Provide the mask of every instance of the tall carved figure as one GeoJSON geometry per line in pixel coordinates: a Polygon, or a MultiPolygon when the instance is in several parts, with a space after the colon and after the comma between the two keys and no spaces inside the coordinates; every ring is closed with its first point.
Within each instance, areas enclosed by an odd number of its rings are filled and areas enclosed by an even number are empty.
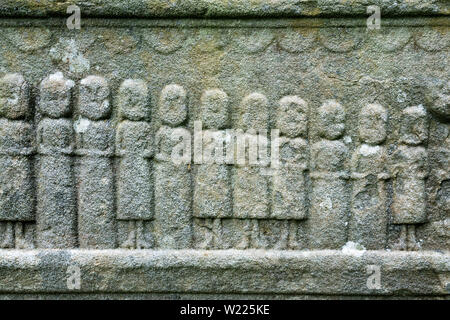
{"type": "Polygon", "coordinates": [[[22,249],[34,247],[34,223],[35,218],[34,209],[33,178],[32,162],[30,158],[34,153],[34,141],[32,125],[26,120],[30,117],[28,84],[20,74],[6,74],[0,81],[0,248],[13,248],[22,249]]]}
{"type": "Polygon", "coordinates": [[[421,105],[407,108],[403,111],[400,132],[399,146],[392,158],[393,162],[392,168],[393,172],[393,187],[394,193],[392,209],[393,219],[394,224],[401,225],[400,239],[395,248],[401,250],[415,250],[419,248],[419,244],[416,242],[415,233],[415,225],[426,222],[426,199],[425,180],[428,174],[427,157],[427,153],[423,145],[428,138],[427,115],[425,110],[421,105]]]}
{"type": "Polygon", "coordinates": [[[275,171],[273,176],[272,195],[272,218],[283,220],[286,222],[281,235],[281,246],[285,248],[297,249],[299,246],[297,235],[298,231],[298,221],[306,219],[307,215],[307,189],[305,176],[306,171],[309,167],[309,153],[307,139],[308,106],[306,102],[302,99],[296,96],[286,96],[281,99],[278,107],[276,127],[280,130],[281,135],[278,142],[279,150],[279,169],[275,171]]]}
{"type": "Polygon", "coordinates": [[[152,169],[151,159],[154,153],[152,131],[149,123],[150,113],[147,84],[143,81],[127,79],[123,82],[119,90],[118,102],[121,121],[117,128],[116,137],[116,152],[120,159],[118,178],[117,220],[128,221],[128,233],[125,241],[119,245],[123,248],[143,249],[152,247],[152,240],[146,237],[145,222],[154,219],[154,213],[152,208],[153,196],[152,169]]]}
{"type": "Polygon", "coordinates": [[[245,133],[237,133],[236,146],[236,165],[234,175],[234,187],[233,192],[234,208],[234,218],[241,219],[243,232],[242,242],[236,247],[243,249],[253,246],[257,246],[256,242],[259,236],[259,223],[258,219],[268,219],[270,214],[269,207],[270,202],[269,185],[269,177],[263,173],[268,164],[267,148],[268,144],[267,138],[268,118],[268,101],[266,97],[259,93],[252,93],[244,98],[240,107],[240,116],[237,129],[245,133]]]}
{"type": "Polygon", "coordinates": [[[349,240],[361,244],[367,249],[373,250],[378,249],[384,249],[386,245],[387,217],[387,207],[386,186],[385,182],[389,177],[388,171],[386,165],[387,160],[385,147],[381,144],[386,140],[386,132],[387,112],[380,104],[368,104],[361,109],[359,120],[359,138],[362,143],[359,147],[353,154],[351,162],[351,176],[353,183],[351,203],[351,214],[349,230],[349,240]]]}
{"type": "MultiPolygon", "coordinates": [[[[432,230],[433,236],[440,243],[444,246],[450,242],[450,79],[432,79],[427,85],[427,89],[425,97],[426,107],[430,112],[432,116],[430,120],[429,131],[429,141],[427,145],[427,150],[430,161],[430,173],[428,178],[430,182],[429,189],[427,186],[427,199],[430,211],[435,213],[426,216],[429,223],[428,227],[432,230]]],[[[433,248],[426,243],[427,249],[433,248]]]]}
{"type": "Polygon", "coordinates": [[[76,196],[73,166],[73,155],[75,140],[72,120],[68,118],[71,114],[71,96],[74,82],[64,78],[62,73],[58,72],[47,77],[40,83],[40,97],[38,107],[42,117],[37,130],[38,152],[40,156],[38,182],[37,229],[37,243],[40,248],[72,248],[77,246],[77,215],[76,196]]]}
{"type": "Polygon", "coordinates": [[[106,120],[110,115],[111,109],[109,102],[109,88],[105,79],[97,76],[90,76],[80,81],[78,109],[81,117],[75,125],[76,137],[76,154],[80,157],[78,191],[78,236],[80,248],[106,249],[115,247],[116,241],[114,206],[114,185],[112,156],[114,156],[114,129],[110,121],[106,120]]]}
{"type": "Polygon", "coordinates": [[[311,168],[312,190],[310,215],[308,221],[310,236],[310,247],[314,249],[337,249],[343,246],[346,242],[346,235],[348,220],[348,201],[346,183],[348,179],[348,173],[346,169],[346,162],[348,154],[348,150],[344,143],[339,139],[344,135],[345,125],[345,109],[333,99],[324,103],[318,110],[318,126],[322,140],[314,144],[311,149],[311,168]]]}
{"type": "Polygon", "coordinates": [[[172,249],[191,248],[193,239],[192,230],[191,204],[192,200],[190,165],[191,153],[191,144],[190,131],[180,126],[186,121],[188,112],[186,91],[180,85],[172,84],[163,88],[159,102],[159,115],[163,124],[156,134],[155,177],[155,228],[159,238],[159,247],[172,249]]]}
{"type": "Polygon", "coordinates": [[[197,166],[194,182],[194,191],[193,214],[196,219],[194,221],[194,227],[199,230],[195,233],[201,240],[197,241],[199,248],[221,248],[222,237],[221,218],[230,218],[232,215],[231,185],[230,168],[225,162],[225,144],[227,132],[224,130],[229,124],[229,106],[228,97],[226,93],[218,89],[212,89],[204,92],[201,98],[201,105],[202,127],[207,130],[202,131],[202,163],[197,166]]]}

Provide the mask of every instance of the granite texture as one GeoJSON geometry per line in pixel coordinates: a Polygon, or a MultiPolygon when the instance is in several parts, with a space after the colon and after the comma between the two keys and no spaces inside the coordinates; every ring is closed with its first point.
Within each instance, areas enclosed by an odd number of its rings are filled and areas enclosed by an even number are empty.
{"type": "Polygon", "coordinates": [[[80,7],[83,12],[90,16],[119,17],[168,17],[172,18],[187,17],[266,17],[325,16],[366,15],[366,7],[370,5],[377,5],[385,13],[389,15],[448,15],[450,11],[446,0],[351,0],[254,0],[250,1],[240,0],[106,0],[3,0],[0,6],[0,14],[4,16],[29,16],[36,17],[65,16],[67,6],[74,4],[80,7]]]}
{"type": "Polygon", "coordinates": [[[450,133],[449,2],[436,0],[392,1],[281,0],[273,1],[143,1],[70,1],[81,8],[81,30],[69,30],[65,23],[69,1],[24,1],[8,0],[0,2],[0,239],[0,297],[5,298],[194,298],[198,297],[313,298],[323,297],[448,298],[450,267],[450,133]],[[368,30],[366,5],[377,4],[381,10],[381,30],[368,30]]]}
{"type": "Polygon", "coordinates": [[[432,296],[443,297],[449,294],[449,273],[448,256],[442,253],[430,253],[388,252],[372,251],[363,253],[357,252],[338,252],[331,250],[318,251],[228,250],[223,251],[193,250],[173,250],[135,251],[119,250],[53,250],[31,251],[10,251],[3,253],[0,263],[0,291],[4,294],[22,293],[31,294],[73,294],[77,292],[87,294],[113,293],[156,294],[207,294],[211,297],[227,294],[298,296],[304,295],[365,296],[375,295],[387,297],[432,296]],[[367,265],[379,265],[381,269],[381,289],[367,288],[367,265]],[[71,279],[66,270],[75,265],[80,271],[80,287],[68,287],[67,282],[71,279]]]}

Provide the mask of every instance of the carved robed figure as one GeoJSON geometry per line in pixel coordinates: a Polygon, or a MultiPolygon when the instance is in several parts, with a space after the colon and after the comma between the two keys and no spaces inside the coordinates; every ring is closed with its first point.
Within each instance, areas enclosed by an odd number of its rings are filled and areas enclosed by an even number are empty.
{"type": "Polygon", "coordinates": [[[99,249],[116,248],[116,235],[114,207],[114,173],[113,169],[114,143],[114,127],[108,118],[112,112],[109,100],[109,89],[107,81],[103,78],[98,76],[89,76],[80,81],[78,110],[81,116],[75,124],[76,138],[76,153],[79,157],[78,198],[78,232],[79,244],[81,248],[92,248],[99,249]]]}
{"type": "Polygon", "coordinates": [[[191,156],[191,133],[181,125],[187,120],[188,111],[186,91],[180,85],[170,84],[163,88],[159,102],[159,114],[162,124],[156,135],[155,143],[156,147],[155,164],[155,229],[159,237],[159,248],[179,249],[190,248],[193,240],[192,229],[192,190],[190,166],[191,156]]]}
{"type": "Polygon", "coordinates": [[[30,119],[29,90],[28,84],[20,74],[6,74],[0,81],[0,248],[7,248],[28,249],[34,247],[34,230],[35,226],[33,170],[32,157],[35,153],[34,142],[34,131],[30,119]]]}
{"type": "Polygon", "coordinates": [[[154,214],[152,206],[153,197],[152,166],[151,159],[154,153],[153,144],[153,135],[150,124],[150,111],[147,84],[142,80],[135,80],[129,79],[124,81],[120,87],[118,101],[121,120],[116,131],[116,153],[120,160],[118,172],[117,191],[118,196],[117,205],[117,219],[128,223],[127,239],[119,245],[124,248],[137,249],[151,248],[153,241],[146,236],[145,221],[153,220],[154,214]]]}
{"type": "Polygon", "coordinates": [[[73,153],[74,155],[75,137],[72,118],[72,91],[75,84],[72,80],[65,79],[61,72],[50,75],[41,82],[38,108],[42,117],[37,129],[37,139],[39,158],[37,218],[37,245],[42,248],[73,248],[77,246],[77,211],[73,153]]]}

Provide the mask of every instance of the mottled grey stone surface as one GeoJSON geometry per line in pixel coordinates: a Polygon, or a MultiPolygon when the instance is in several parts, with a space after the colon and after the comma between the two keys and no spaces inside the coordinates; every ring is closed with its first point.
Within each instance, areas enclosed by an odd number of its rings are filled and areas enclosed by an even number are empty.
{"type": "Polygon", "coordinates": [[[415,296],[426,296],[443,297],[449,294],[448,279],[449,268],[448,257],[444,253],[428,252],[421,253],[368,251],[363,254],[338,252],[330,250],[321,251],[239,250],[173,250],[135,251],[119,250],[53,250],[31,251],[5,251],[0,262],[0,290],[7,297],[15,293],[39,294],[74,294],[78,292],[84,294],[102,294],[105,298],[111,293],[125,293],[132,292],[135,298],[137,293],[143,298],[149,293],[169,295],[178,293],[180,297],[196,294],[219,298],[223,295],[237,295],[246,293],[251,297],[265,294],[280,298],[292,296],[325,295],[346,296],[350,293],[357,296],[366,296],[375,295],[389,298],[415,296]],[[382,289],[371,289],[367,287],[367,265],[380,265],[382,274],[382,289]],[[80,270],[80,288],[68,289],[67,284],[69,276],[66,272],[70,266],[77,266],[80,270]]]}
{"type": "Polygon", "coordinates": [[[450,270],[450,133],[449,2],[443,0],[387,1],[343,0],[171,1],[156,0],[38,1],[5,0],[0,2],[0,298],[214,298],[247,297],[264,298],[371,297],[396,298],[401,297],[448,298],[450,270]],[[67,5],[78,4],[81,10],[81,31],[66,28],[67,5]],[[366,5],[379,5],[381,12],[381,30],[368,30],[366,5]],[[278,151],[279,167],[272,162],[278,151]]]}

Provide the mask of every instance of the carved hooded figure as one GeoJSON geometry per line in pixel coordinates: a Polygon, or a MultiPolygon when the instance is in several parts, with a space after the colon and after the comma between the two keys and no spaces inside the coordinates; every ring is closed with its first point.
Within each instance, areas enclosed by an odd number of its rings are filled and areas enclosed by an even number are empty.
{"type": "Polygon", "coordinates": [[[345,130],[345,110],[338,102],[331,100],[324,103],[318,110],[318,126],[322,139],[311,146],[311,173],[312,187],[310,215],[307,221],[310,229],[310,247],[314,249],[336,249],[340,248],[345,244],[347,236],[348,208],[346,199],[348,174],[347,166],[348,150],[344,143],[341,140],[345,130]]]}
{"type": "Polygon", "coordinates": [[[229,113],[230,109],[229,100],[227,94],[219,89],[210,89],[202,93],[201,100],[201,116],[202,122],[201,141],[202,147],[200,151],[202,156],[201,163],[196,166],[194,182],[193,212],[194,218],[194,231],[197,246],[201,248],[218,249],[222,248],[222,218],[232,218],[232,200],[231,177],[230,166],[226,164],[226,143],[230,141],[230,137],[225,129],[229,126],[229,113]]]}
{"type": "Polygon", "coordinates": [[[394,181],[393,188],[394,193],[392,209],[394,224],[399,224],[401,227],[400,239],[395,248],[401,250],[416,250],[420,247],[415,238],[415,225],[426,222],[426,199],[425,180],[428,175],[427,152],[423,145],[428,137],[428,124],[426,111],[421,105],[406,108],[402,113],[402,118],[400,132],[400,144],[392,158],[393,162],[392,167],[394,181]]]}
{"type": "Polygon", "coordinates": [[[22,249],[34,247],[34,224],[35,216],[34,212],[33,169],[31,156],[35,154],[34,143],[34,134],[32,125],[28,122],[30,114],[28,90],[28,84],[20,74],[6,74],[0,81],[0,248],[13,248],[22,249]]]}
{"type": "Polygon", "coordinates": [[[280,238],[281,242],[279,245],[283,248],[297,249],[301,247],[297,237],[299,221],[307,218],[307,201],[305,172],[309,167],[309,154],[307,138],[308,110],[308,105],[304,100],[296,96],[286,96],[281,99],[279,103],[277,115],[277,127],[280,131],[281,135],[278,140],[280,168],[274,171],[272,189],[272,211],[271,218],[279,220],[285,221],[280,238]]]}
{"type": "Polygon", "coordinates": [[[154,214],[152,207],[153,195],[152,170],[151,160],[154,152],[152,128],[148,122],[150,117],[150,110],[148,102],[148,89],[146,83],[142,80],[134,80],[128,79],[123,82],[119,90],[119,96],[118,100],[120,116],[122,120],[119,124],[116,131],[116,153],[120,158],[118,178],[118,185],[117,220],[128,221],[128,235],[125,241],[119,245],[124,248],[137,249],[144,249],[152,247],[152,243],[146,237],[144,221],[153,220],[154,214]]]}
{"type": "Polygon", "coordinates": [[[269,122],[268,107],[268,98],[260,93],[255,92],[245,97],[242,101],[240,107],[239,128],[236,132],[236,160],[233,178],[234,185],[233,194],[233,213],[242,230],[242,234],[241,241],[235,246],[240,249],[245,249],[258,246],[257,242],[259,235],[259,220],[269,218],[270,210],[269,177],[262,172],[268,165],[268,152],[267,130],[269,122]]]}
{"type": "Polygon", "coordinates": [[[103,77],[89,76],[81,80],[79,89],[78,110],[81,116],[75,124],[76,138],[76,153],[79,158],[78,203],[78,236],[80,248],[90,248],[99,249],[116,248],[116,238],[114,204],[114,173],[113,169],[114,143],[114,127],[108,119],[112,110],[109,101],[109,89],[107,81],[103,77]]]}
{"type": "Polygon", "coordinates": [[[74,161],[73,157],[75,142],[75,137],[72,118],[70,118],[72,111],[72,90],[75,84],[72,80],[65,79],[62,73],[58,72],[49,76],[42,81],[40,87],[40,96],[38,108],[43,118],[38,125],[37,136],[38,152],[40,156],[39,162],[37,220],[37,241],[39,247],[48,248],[74,248],[77,244],[77,224],[76,191],[73,167],[74,161]]]}
{"type": "Polygon", "coordinates": [[[158,244],[160,248],[179,249],[191,248],[193,239],[192,230],[192,198],[190,165],[191,157],[191,133],[181,125],[187,120],[188,111],[186,91],[180,85],[172,84],[163,88],[159,102],[159,115],[163,124],[157,132],[155,142],[156,147],[155,162],[155,231],[158,236],[158,244]]]}
{"type": "Polygon", "coordinates": [[[362,245],[367,249],[373,250],[385,248],[387,239],[387,202],[385,181],[389,178],[387,166],[387,157],[386,150],[383,144],[386,138],[386,124],[388,119],[387,112],[384,107],[379,104],[367,104],[361,110],[359,118],[359,137],[362,144],[354,151],[351,162],[352,195],[351,200],[351,212],[349,232],[349,240],[362,245]]]}

